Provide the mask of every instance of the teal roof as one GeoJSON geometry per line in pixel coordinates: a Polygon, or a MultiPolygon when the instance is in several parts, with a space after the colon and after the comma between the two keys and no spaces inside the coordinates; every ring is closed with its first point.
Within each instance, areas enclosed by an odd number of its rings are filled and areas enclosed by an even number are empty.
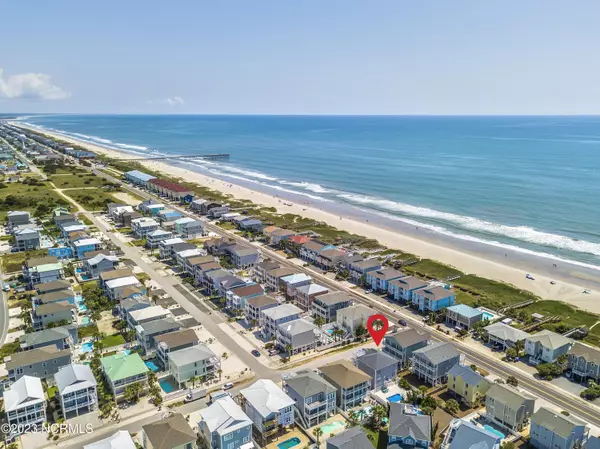
{"type": "Polygon", "coordinates": [[[483,314],[484,313],[480,310],[476,309],[464,304],[458,304],[453,306],[447,307],[447,309],[459,314],[459,315],[464,316],[470,318],[478,316],[483,314]]]}
{"type": "Polygon", "coordinates": [[[119,353],[114,355],[105,357],[101,359],[102,368],[104,372],[108,377],[113,382],[146,373],[148,372],[148,368],[137,353],[126,355],[122,353],[119,353]]]}

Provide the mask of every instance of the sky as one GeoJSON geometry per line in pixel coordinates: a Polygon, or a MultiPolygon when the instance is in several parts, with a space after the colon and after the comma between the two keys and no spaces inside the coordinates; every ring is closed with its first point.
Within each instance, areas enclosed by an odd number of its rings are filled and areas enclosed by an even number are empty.
{"type": "Polygon", "coordinates": [[[17,0],[3,2],[0,35],[0,113],[42,113],[195,114],[429,114],[433,115],[558,114],[600,114],[600,0],[509,0],[497,1],[465,0],[296,0],[145,1],[17,0]]]}

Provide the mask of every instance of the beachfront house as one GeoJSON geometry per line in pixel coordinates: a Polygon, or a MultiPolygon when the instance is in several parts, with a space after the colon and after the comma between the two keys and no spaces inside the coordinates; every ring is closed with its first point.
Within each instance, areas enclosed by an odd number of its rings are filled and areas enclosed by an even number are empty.
{"type": "Polygon", "coordinates": [[[392,384],[396,381],[398,370],[398,360],[386,353],[374,348],[368,348],[360,351],[353,363],[362,371],[371,377],[371,382],[370,386],[372,390],[378,390],[388,385],[392,384]]]}
{"type": "Polygon", "coordinates": [[[119,264],[119,257],[112,255],[106,255],[101,253],[92,258],[85,259],[83,262],[83,270],[86,274],[89,279],[95,279],[99,278],[100,274],[109,271],[116,269],[119,264]]]}
{"type": "Polygon", "coordinates": [[[240,404],[245,413],[253,421],[253,438],[262,446],[266,446],[271,440],[280,436],[284,435],[288,428],[294,424],[294,401],[280,388],[271,379],[260,379],[248,387],[240,391],[240,404]]]}
{"type": "Polygon", "coordinates": [[[317,327],[312,323],[302,318],[279,324],[276,334],[276,346],[281,350],[286,352],[289,356],[310,350],[316,348],[320,338],[320,333],[317,327]]]}
{"type": "Polygon", "coordinates": [[[110,390],[115,398],[122,396],[127,386],[135,384],[139,384],[141,388],[139,393],[143,393],[147,390],[148,384],[148,374],[149,370],[138,353],[127,354],[120,352],[113,355],[102,357],[101,362],[102,371],[110,390]]]}
{"type": "Polygon", "coordinates": [[[588,438],[589,430],[585,422],[573,416],[568,416],[545,407],[541,407],[531,416],[530,437],[529,444],[537,449],[573,449],[576,443],[581,444],[585,442],[588,438]]]}
{"type": "Polygon", "coordinates": [[[484,329],[488,336],[490,345],[501,348],[502,350],[506,350],[508,348],[514,347],[517,341],[525,341],[529,334],[525,332],[503,323],[499,322],[486,326],[484,329]]]}
{"type": "Polygon", "coordinates": [[[402,330],[394,334],[384,337],[383,342],[383,352],[388,354],[398,360],[398,365],[400,369],[404,369],[412,358],[413,352],[418,349],[426,347],[428,343],[428,338],[426,334],[421,334],[416,330],[412,328],[408,329],[402,330]]]}
{"type": "Polygon", "coordinates": [[[300,248],[299,254],[300,258],[314,265],[318,264],[318,258],[321,253],[326,250],[332,249],[336,249],[335,245],[330,245],[319,242],[314,240],[310,240],[302,245],[300,248]]]}
{"type": "Polygon", "coordinates": [[[402,278],[393,280],[388,283],[388,295],[396,301],[405,302],[412,302],[414,292],[427,286],[427,282],[413,276],[407,276],[402,278]]]}
{"type": "Polygon", "coordinates": [[[520,391],[510,385],[495,383],[491,385],[486,394],[485,411],[485,417],[489,420],[499,425],[507,428],[515,432],[521,431],[527,424],[534,411],[536,398],[526,393],[520,391]]]}
{"type": "Polygon", "coordinates": [[[246,217],[241,220],[237,221],[237,225],[241,230],[255,232],[260,232],[263,227],[262,221],[254,217],[246,217]]]}
{"type": "Polygon", "coordinates": [[[478,322],[483,321],[483,311],[474,308],[464,304],[457,304],[446,308],[446,322],[452,327],[469,330],[478,322]]]}
{"type": "Polygon", "coordinates": [[[263,319],[262,323],[261,332],[262,336],[267,339],[276,335],[280,325],[291,321],[299,319],[303,311],[295,305],[287,303],[289,304],[283,304],[261,311],[263,319]]]}
{"type": "Polygon", "coordinates": [[[4,359],[9,381],[14,382],[24,376],[30,376],[37,377],[41,379],[51,379],[58,370],[62,367],[71,364],[72,358],[70,349],[59,350],[56,346],[46,346],[23,352],[17,352],[4,359]]]}
{"type": "Polygon", "coordinates": [[[322,269],[326,271],[331,271],[335,269],[340,264],[344,257],[345,257],[346,253],[341,251],[337,249],[329,249],[321,252],[318,256],[316,265],[322,269]]]}
{"type": "Polygon", "coordinates": [[[337,327],[346,330],[351,335],[356,336],[356,330],[362,330],[366,331],[366,327],[368,319],[373,314],[373,310],[361,304],[357,304],[338,310],[336,320],[337,327]]]}
{"type": "Polygon", "coordinates": [[[187,196],[190,200],[193,196],[194,192],[187,187],[180,184],[163,179],[157,178],[148,181],[148,188],[152,191],[158,193],[162,196],[164,196],[171,200],[179,201],[183,201],[187,196]]]}
{"type": "Polygon", "coordinates": [[[43,387],[40,379],[32,376],[24,376],[11,385],[10,389],[4,391],[4,408],[6,415],[6,422],[10,427],[4,432],[4,437],[9,439],[28,431],[39,428],[43,423],[47,421],[46,414],[46,409],[47,405],[43,387]]]}
{"type": "Polygon", "coordinates": [[[485,377],[475,371],[470,367],[459,364],[455,364],[448,372],[448,381],[447,383],[449,391],[469,407],[476,407],[484,397],[491,384],[485,377]]]}
{"type": "Polygon", "coordinates": [[[568,354],[571,347],[575,341],[556,333],[548,330],[543,330],[525,338],[525,344],[524,349],[526,354],[530,356],[530,362],[535,363],[541,362],[544,363],[552,363],[556,361],[559,356],[568,354]]]}
{"type": "Polygon", "coordinates": [[[568,369],[571,371],[573,379],[584,383],[591,379],[596,382],[600,382],[600,350],[596,348],[577,342],[569,349],[568,358],[568,369]]]}
{"type": "Polygon", "coordinates": [[[14,233],[15,243],[13,247],[20,252],[40,249],[41,245],[41,235],[38,229],[22,229],[18,230],[14,233]]]}
{"type": "Polygon", "coordinates": [[[397,403],[389,403],[390,412],[389,413],[388,436],[388,447],[393,447],[406,448],[410,447],[423,448],[429,448],[431,444],[431,433],[432,423],[431,416],[423,414],[413,404],[397,403]]]}
{"type": "Polygon", "coordinates": [[[412,305],[422,312],[439,312],[455,304],[455,294],[453,290],[440,286],[428,287],[417,290],[413,292],[412,305]]]}
{"type": "Polygon", "coordinates": [[[246,324],[252,327],[257,326],[262,327],[264,318],[261,313],[265,310],[278,306],[279,302],[275,297],[268,295],[261,295],[259,296],[255,296],[247,299],[245,303],[244,315],[246,324]]]}
{"type": "Polygon", "coordinates": [[[169,352],[167,357],[168,359],[169,372],[180,387],[186,384],[192,378],[202,381],[208,380],[214,377],[220,369],[221,366],[219,357],[211,350],[206,346],[202,344],[197,344],[184,349],[169,352]]]}
{"type": "Polygon", "coordinates": [[[282,241],[285,241],[296,234],[294,231],[287,230],[283,229],[276,229],[271,233],[270,238],[270,244],[276,246],[280,245],[282,241]]]}
{"type": "Polygon", "coordinates": [[[9,211],[7,214],[7,223],[8,227],[12,227],[29,224],[30,220],[30,213],[26,211],[9,211]]]}
{"type": "Polygon", "coordinates": [[[378,259],[375,258],[371,259],[360,260],[355,262],[350,262],[349,267],[350,277],[353,282],[358,283],[364,278],[366,281],[366,276],[368,272],[379,270],[382,268],[381,261],[378,259]]]}
{"type": "Polygon", "coordinates": [[[54,376],[54,378],[63,414],[67,418],[94,411],[98,408],[97,386],[97,382],[89,366],[82,364],[72,364],[62,367],[54,376]]]}
{"type": "Polygon", "coordinates": [[[366,283],[373,291],[378,292],[388,292],[388,284],[391,280],[402,278],[406,276],[405,274],[392,268],[381,268],[383,269],[373,270],[366,273],[366,283]]]}
{"type": "Polygon", "coordinates": [[[316,283],[309,283],[311,284],[295,287],[292,291],[292,300],[294,300],[298,306],[305,310],[310,310],[312,303],[317,296],[323,295],[329,292],[329,289],[326,287],[316,283]]]}
{"type": "Polygon", "coordinates": [[[337,311],[349,307],[352,303],[351,297],[346,293],[338,291],[319,295],[313,299],[311,306],[311,311],[314,318],[320,317],[325,323],[336,321],[337,317],[337,311]]]}
{"type": "Polygon", "coordinates": [[[211,405],[199,411],[201,419],[198,425],[200,432],[210,449],[252,449],[254,446],[252,442],[252,431],[253,423],[238,404],[228,394],[212,402],[211,405]]]}
{"type": "Polygon", "coordinates": [[[195,331],[191,329],[180,329],[180,330],[156,336],[155,338],[156,346],[156,352],[157,360],[165,371],[169,371],[169,353],[185,349],[199,344],[199,338],[195,331]]]}
{"type": "Polygon", "coordinates": [[[336,388],[337,405],[342,411],[347,411],[362,404],[365,400],[371,387],[372,377],[360,369],[347,360],[341,360],[339,361],[330,363],[319,367],[318,370],[323,378],[336,388]]]}
{"type": "Polygon", "coordinates": [[[136,170],[135,170],[124,173],[125,180],[133,184],[147,188],[148,186],[148,182],[156,178],[155,176],[136,170]]]}
{"type": "Polygon", "coordinates": [[[423,380],[430,385],[435,386],[446,382],[448,373],[453,366],[460,363],[461,359],[460,353],[452,343],[436,342],[424,347],[413,351],[411,370],[418,378],[423,380]]]}
{"type": "Polygon", "coordinates": [[[330,383],[314,371],[310,370],[301,370],[294,373],[283,376],[283,389],[288,396],[294,400],[298,411],[298,418],[302,423],[304,428],[309,428],[317,425],[325,421],[336,413],[336,388],[330,383]]]}

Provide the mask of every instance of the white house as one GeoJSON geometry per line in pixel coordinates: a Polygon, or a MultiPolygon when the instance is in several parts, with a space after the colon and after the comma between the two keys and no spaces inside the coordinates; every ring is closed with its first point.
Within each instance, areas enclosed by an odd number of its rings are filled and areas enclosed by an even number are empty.
{"type": "Polygon", "coordinates": [[[541,361],[541,362],[552,363],[561,355],[566,355],[569,351],[574,342],[570,339],[561,335],[548,330],[543,330],[535,334],[529,336],[525,340],[525,353],[530,356],[530,360],[534,362],[541,361]]]}
{"type": "Polygon", "coordinates": [[[86,413],[96,410],[98,406],[97,389],[97,382],[89,366],[81,364],[71,364],[60,369],[54,376],[61,404],[61,408],[65,417],[68,417],[73,415],[78,416],[82,413],[86,413]]]}
{"type": "Polygon", "coordinates": [[[46,402],[42,384],[39,378],[25,375],[11,385],[10,389],[4,392],[4,406],[7,418],[7,422],[12,426],[17,426],[16,432],[12,433],[13,436],[20,434],[18,426],[23,426],[27,429],[27,426],[38,426],[46,421],[46,402]]]}

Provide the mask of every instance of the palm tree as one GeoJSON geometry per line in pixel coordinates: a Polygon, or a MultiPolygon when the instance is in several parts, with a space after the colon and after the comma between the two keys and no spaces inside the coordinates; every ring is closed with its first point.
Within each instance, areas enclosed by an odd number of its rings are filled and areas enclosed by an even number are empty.
{"type": "Polygon", "coordinates": [[[314,324],[320,328],[321,327],[325,324],[325,320],[320,316],[317,316],[314,321],[314,324]]]}
{"type": "Polygon", "coordinates": [[[218,369],[217,372],[217,373],[219,376],[219,380],[221,380],[222,374],[222,369],[218,369]]]}
{"type": "Polygon", "coordinates": [[[523,341],[525,340],[519,340],[515,342],[514,350],[515,349],[517,356],[518,358],[524,349],[525,342],[523,341]]]}
{"type": "Polygon", "coordinates": [[[422,385],[418,388],[421,395],[421,399],[424,399],[426,396],[428,389],[425,385],[422,385]]]}
{"type": "Polygon", "coordinates": [[[359,423],[359,415],[358,411],[354,410],[351,410],[348,415],[348,419],[346,427],[348,427],[348,428],[357,426],[359,423]]]}
{"type": "Polygon", "coordinates": [[[321,427],[314,429],[314,431],[313,432],[316,438],[317,444],[318,446],[320,443],[320,438],[323,434],[323,431],[321,427]]]}
{"type": "Polygon", "coordinates": [[[291,344],[286,344],[285,347],[285,349],[288,355],[288,358],[291,358],[293,348],[291,344]]]}
{"type": "Polygon", "coordinates": [[[193,383],[192,384],[192,388],[195,388],[195,383],[197,379],[196,376],[192,376],[189,378],[189,382],[193,383]]]}

